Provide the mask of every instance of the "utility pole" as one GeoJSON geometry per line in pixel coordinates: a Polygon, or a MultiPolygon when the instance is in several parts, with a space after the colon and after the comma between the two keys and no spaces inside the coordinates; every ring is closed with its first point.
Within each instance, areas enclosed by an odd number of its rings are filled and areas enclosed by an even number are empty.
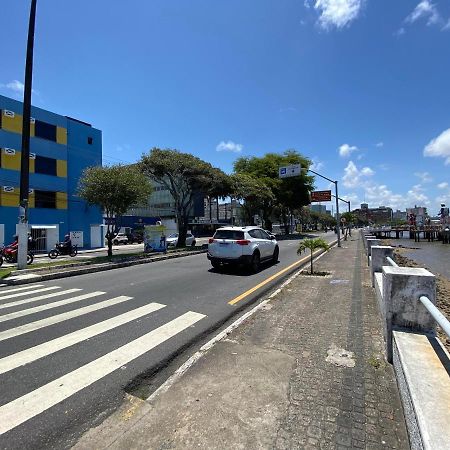
{"type": "Polygon", "coordinates": [[[20,190],[19,218],[18,231],[18,258],[17,256],[18,269],[22,269],[26,268],[28,244],[28,209],[29,187],[29,165],[30,143],[31,98],[32,90],[33,58],[34,40],[36,5],[36,0],[31,0],[26,57],[23,109],[22,136],[21,159],[20,190]]]}

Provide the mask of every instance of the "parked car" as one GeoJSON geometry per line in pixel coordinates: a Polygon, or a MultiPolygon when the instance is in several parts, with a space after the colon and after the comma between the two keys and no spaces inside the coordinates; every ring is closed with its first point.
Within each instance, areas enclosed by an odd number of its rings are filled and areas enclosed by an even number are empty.
{"type": "Polygon", "coordinates": [[[119,233],[113,240],[113,244],[116,245],[124,244],[128,244],[129,241],[127,235],[124,233],[119,233]]]}
{"type": "MultiPolygon", "coordinates": [[[[167,246],[170,247],[176,247],[176,246],[178,242],[178,233],[173,233],[166,238],[167,246]]],[[[186,246],[194,246],[196,245],[196,241],[194,235],[191,233],[187,233],[186,240],[186,246]]]]}
{"type": "Polygon", "coordinates": [[[141,244],[144,241],[143,236],[143,232],[141,231],[134,231],[126,235],[128,239],[128,242],[132,244],[135,243],[141,244]]]}
{"type": "Polygon", "coordinates": [[[270,260],[274,263],[278,262],[279,250],[279,246],[274,236],[270,236],[267,232],[258,227],[251,226],[245,227],[224,227],[217,229],[213,237],[209,240],[207,257],[214,268],[219,268],[223,265],[228,264],[241,264],[249,267],[252,271],[258,272],[261,262],[270,260]]]}

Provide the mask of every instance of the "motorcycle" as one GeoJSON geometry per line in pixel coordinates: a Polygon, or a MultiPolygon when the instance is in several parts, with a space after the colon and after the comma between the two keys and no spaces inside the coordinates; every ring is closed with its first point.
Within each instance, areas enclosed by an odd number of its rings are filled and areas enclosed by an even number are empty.
{"type": "MultiPolygon", "coordinates": [[[[0,248],[0,266],[2,265],[4,261],[5,261],[12,264],[17,263],[17,250],[13,249],[8,246],[7,246],[0,248]]],[[[33,263],[34,257],[33,253],[29,250],[27,253],[27,265],[29,265],[33,263]]]]}
{"type": "Polygon", "coordinates": [[[57,243],[53,249],[48,253],[48,255],[50,259],[54,259],[61,255],[69,255],[74,258],[77,254],[77,245],[72,245],[71,247],[65,246],[60,243],[57,243]]]}

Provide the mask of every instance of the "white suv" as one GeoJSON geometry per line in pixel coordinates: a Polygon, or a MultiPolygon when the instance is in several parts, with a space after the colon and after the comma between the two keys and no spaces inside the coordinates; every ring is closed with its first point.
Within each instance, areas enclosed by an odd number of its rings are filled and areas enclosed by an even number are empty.
{"type": "Polygon", "coordinates": [[[238,264],[243,264],[250,267],[254,273],[258,271],[261,261],[270,260],[275,263],[278,261],[279,249],[276,239],[259,227],[251,226],[245,227],[224,227],[217,229],[213,237],[209,241],[207,256],[214,268],[219,268],[221,265],[233,263],[238,264]]]}

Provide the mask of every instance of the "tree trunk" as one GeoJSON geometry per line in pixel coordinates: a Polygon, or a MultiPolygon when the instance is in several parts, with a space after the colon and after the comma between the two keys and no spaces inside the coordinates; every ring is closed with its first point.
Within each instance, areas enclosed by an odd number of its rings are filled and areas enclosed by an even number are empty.
{"type": "Polygon", "coordinates": [[[112,251],[113,239],[111,234],[110,233],[107,239],[108,251],[108,257],[112,257],[112,251]]]}
{"type": "Polygon", "coordinates": [[[313,273],[313,249],[310,249],[311,255],[310,264],[311,276],[313,273]]]}
{"type": "Polygon", "coordinates": [[[209,198],[209,218],[211,224],[212,221],[212,199],[211,197],[207,197],[209,198]]]}
{"type": "Polygon", "coordinates": [[[218,224],[220,222],[219,215],[219,199],[217,196],[216,201],[216,210],[217,220],[218,224]]]}
{"type": "Polygon", "coordinates": [[[177,248],[182,248],[186,246],[186,239],[188,228],[188,217],[186,216],[179,216],[178,219],[178,235],[177,248]]]}

